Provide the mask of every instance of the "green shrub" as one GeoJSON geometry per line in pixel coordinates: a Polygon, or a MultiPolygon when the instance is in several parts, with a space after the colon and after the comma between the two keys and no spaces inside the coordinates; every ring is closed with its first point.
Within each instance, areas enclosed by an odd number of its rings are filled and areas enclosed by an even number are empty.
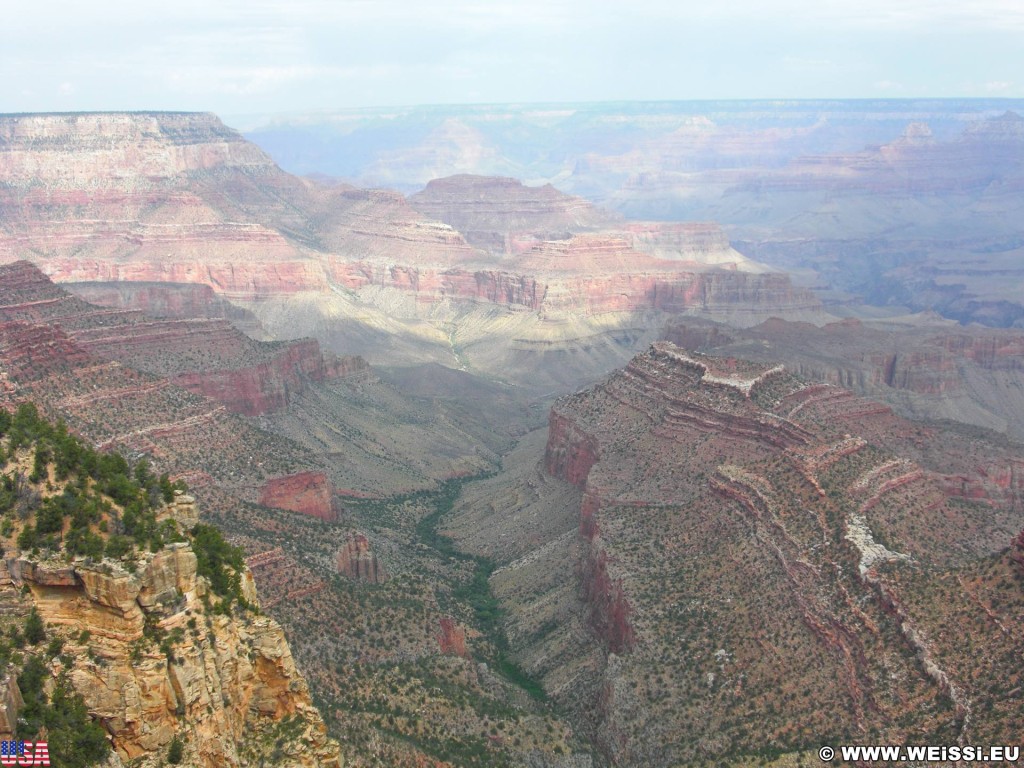
{"type": "Polygon", "coordinates": [[[182,741],[176,734],[170,744],[168,751],[167,759],[169,764],[176,765],[180,764],[183,758],[184,745],[182,741]]]}
{"type": "Polygon", "coordinates": [[[27,642],[31,645],[35,645],[43,641],[46,637],[45,627],[41,617],[34,605],[25,621],[24,635],[27,642]]]}

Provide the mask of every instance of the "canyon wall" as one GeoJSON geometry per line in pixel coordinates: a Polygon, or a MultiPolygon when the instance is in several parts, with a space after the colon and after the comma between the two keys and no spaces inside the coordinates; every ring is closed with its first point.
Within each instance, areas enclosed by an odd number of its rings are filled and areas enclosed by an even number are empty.
{"type": "Polygon", "coordinates": [[[1024,381],[1024,336],[1019,331],[958,327],[934,317],[920,317],[911,322],[847,320],[819,327],[776,319],[742,330],[681,318],[669,322],[663,337],[685,348],[723,355],[739,355],[759,360],[782,359],[790,370],[807,379],[845,387],[856,393],[884,400],[904,415],[917,418],[950,419],[998,431],[1018,440],[1024,436],[1022,385],[1024,381]]]}
{"type": "MultiPolygon", "coordinates": [[[[0,563],[0,592],[24,592],[48,627],[62,632],[65,653],[73,655],[74,662],[63,661],[74,689],[81,695],[90,714],[102,724],[120,760],[157,766],[175,736],[185,745],[186,764],[207,767],[270,764],[341,768],[338,744],[329,738],[278,623],[257,611],[258,600],[250,572],[241,573],[242,592],[253,608],[226,615],[210,611],[210,599],[216,599],[206,578],[197,573],[197,557],[188,543],[177,543],[141,555],[133,571],[110,559],[94,562],[86,558],[60,561],[13,553],[0,563]],[[288,737],[276,755],[270,754],[287,725],[288,737]],[[156,635],[172,638],[166,648],[153,639],[156,635]]],[[[196,518],[193,499],[181,495],[166,513],[196,518]]]]}
{"type": "MultiPolygon", "coordinates": [[[[1011,449],[975,435],[916,425],[897,417],[891,409],[834,386],[801,382],[776,363],[701,354],[660,342],[599,384],[556,401],[550,416],[543,468],[581,491],[572,570],[587,630],[604,654],[597,671],[578,675],[573,690],[559,689],[559,701],[587,724],[608,760],[621,765],[671,765],[714,753],[760,749],[766,731],[775,734],[780,751],[800,751],[783,733],[822,728],[900,732],[906,717],[930,718],[904,702],[909,690],[937,703],[957,739],[976,729],[1006,728],[1002,714],[981,721],[977,702],[991,700],[994,711],[1008,711],[1009,701],[972,677],[973,655],[929,641],[938,626],[919,602],[937,589],[919,569],[930,562],[971,575],[1006,551],[1007,534],[1021,522],[1020,458],[1011,449]],[[745,722],[757,716],[760,737],[745,747],[745,722]],[[792,685],[813,693],[814,702],[778,694],[792,685]],[[831,684],[820,688],[808,682],[819,674],[831,684]],[[901,668],[899,686],[892,684],[893,664],[901,668]],[[697,726],[714,717],[715,727],[697,726]]],[[[512,626],[523,633],[518,652],[553,677],[538,649],[548,647],[520,606],[554,599],[554,590],[537,579],[539,594],[505,593],[512,626]]],[[[560,664],[584,664],[594,650],[580,646],[560,664]]],[[[976,599],[964,576],[965,584],[948,599],[963,605],[976,599]]],[[[994,637],[983,652],[985,669],[1002,653],[994,637]]],[[[541,560],[553,541],[520,558],[541,560]]],[[[986,603],[984,607],[1005,622],[1010,614],[986,603]]],[[[712,339],[717,335],[687,331],[686,337],[712,339]]]]}

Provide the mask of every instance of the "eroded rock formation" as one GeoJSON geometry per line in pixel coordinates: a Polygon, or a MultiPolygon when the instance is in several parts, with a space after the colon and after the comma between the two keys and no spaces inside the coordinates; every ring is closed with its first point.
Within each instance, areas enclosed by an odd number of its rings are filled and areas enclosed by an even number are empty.
{"type": "Polygon", "coordinates": [[[303,472],[268,480],[261,489],[259,503],[268,506],[314,516],[326,521],[332,521],[338,518],[332,506],[332,486],[326,475],[320,472],[303,472]]]}
{"type": "MultiPolygon", "coordinates": [[[[1021,493],[1015,471],[1016,453],[977,437],[915,425],[896,416],[891,409],[834,386],[801,382],[775,363],[702,355],[659,342],[599,385],[558,400],[551,413],[543,467],[578,490],[577,529],[533,546],[525,528],[494,578],[507,607],[514,650],[589,730],[609,760],[622,765],[670,765],[708,755],[758,750],[767,731],[783,750],[801,749],[784,734],[824,728],[886,732],[899,741],[910,719],[930,720],[916,702],[929,700],[953,742],[1006,729],[1004,714],[1014,706],[993,680],[1011,671],[998,661],[1020,621],[993,600],[1003,570],[1007,530],[1019,530],[1021,493]],[[555,570],[549,551],[571,559],[580,621],[592,644],[549,639],[550,628],[531,615],[550,600],[575,617],[553,575],[529,575],[541,563],[555,570]],[[972,645],[941,640],[934,605],[940,598],[985,617],[972,645]],[[757,738],[744,746],[750,716],[761,722],[757,738]],[[567,666],[575,672],[568,686],[558,669],[567,666]],[[803,690],[797,699],[778,691],[803,690]]],[[[537,507],[536,493],[564,493],[527,475],[500,508],[501,516],[518,517],[537,507]]],[[[473,534],[473,546],[500,548],[473,534]]]]}
{"type": "MultiPolygon", "coordinates": [[[[717,317],[748,326],[775,314],[818,321],[825,318],[816,297],[732,250],[723,232],[713,224],[625,223],[551,187],[531,188],[509,179],[462,177],[440,181],[417,199],[429,209],[418,210],[397,192],[315,184],[284,174],[263,153],[209,115],[115,114],[67,116],[11,116],[0,119],[6,144],[0,170],[5,235],[0,240],[0,261],[29,258],[57,281],[187,282],[209,286],[218,296],[241,301],[273,338],[313,335],[328,348],[390,361],[431,360],[516,381],[518,369],[530,363],[548,370],[536,386],[550,386],[562,378],[586,379],[621,362],[655,333],[665,314],[681,312],[717,317]],[[472,230],[472,244],[451,224],[431,218],[434,211],[472,230]]],[[[239,378],[186,379],[187,386],[223,397],[232,409],[253,415],[278,406],[281,374],[255,368],[239,378]]],[[[179,291],[173,296],[149,289],[136,296],[106,294],[106,301],[181,313],[196,300],[179,291]]]]}
{"type": "Polygon", "coordinates": [[[357,581],[364,581],[371,584],[382,584],[387,580],[388,574],[382,563],[380,563],[366,535],[362,533],[357,532],[350,535],[347,541],[339,550],[337,554],[337,569],[340,574],[357,581]]]}
{"type": "MultiPolygon", "coordinates": [[[[141,759],[142,765],[157,765],[175,734],[183,739],[188,764],[207,767],[259,765],[267,759],[285,719],[294,724],[283,754],[271,759],[298,766],[341,766],[338,744],[329,739],[319,714],[312,704],[305,681],[296,668],[282,630],[275,620],[260,614],[214,615],[207,606],[211,594],[207,579],[197,575],[197,558],[187,543],[179,543],[142,555],[133,573],[111,561],[89,562],[80,558],[68,564],[9,556],[0,568],[0,589],[27,589],[45,622],[75,638],[63,647],[77,659],[69,675],[75,690],[83,696],[89,712],[103,724],[119,757],[124,761],[141,759]],[[167,654],[151,639],[156,631],[174,639],[167,654]]],[[[244,595],[251,604],[259,605],[251,575],[246,570],[241,581],[244,595]]]]}
{"type": "Polygon", "coordinates": [[[663,337],[686,349],[765,360],[783,360],[790,370],[808,379],[841,386],[859,394],[885,400],[904,415],[923,418],[947,418],[1004,432],[1015,438],[1024,437],[1022,384],[1024,380],[1024,334],[1018,331],[958,327],[934,317],[921,317],[903,322],[845,320],[820,327],[776,319],[743,330],[682,318],[669,322],[663,337]]]}

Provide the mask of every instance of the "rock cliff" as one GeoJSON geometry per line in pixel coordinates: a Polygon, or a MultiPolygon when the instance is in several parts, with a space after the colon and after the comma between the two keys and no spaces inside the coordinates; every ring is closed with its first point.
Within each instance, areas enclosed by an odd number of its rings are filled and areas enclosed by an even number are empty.
{"type": "MultiPolygon", "coordinates": [[[[147,766],[163,765],[173,740],[182,748],[186,764],[206,767],[264,765],[341,766],[338,744],[330,740],[278,623],[261,613],[254,581],[237,550],[226,543],[217,528],[200,525],[195,499],[151,475],[143,462],[131,475],[123,457],[99,455],[66,432],[39,419],[34,407],[22,406],[12,418],[5,410],[0,421],[0,441],[5,449],[2,500],[4,557],[0,562],[0,592],[4,606],[39,617],[39,629],[26,640],[33,647],[49,636],[43,671],[81,697],[89,719],[99,724],[120,761],[147,766]]],[[[68,747],[60,734],[53,734],[58,758],[68,747]]],[[[40,648],[25,648],[29,658],[38,661],[40,648]]],[[[24,696],[38,697],[19,680],[24,696]]]]}
{"type": "Polygon", "coordinates": [[[316,472],[304,472],[277,478],[272,478],[265,483],[260,493],[259,503],[264,505],[306,514],[327,521],[337,520],[337,515],[332,506],[332,489],[330,481],[324,473],[316,472]]]}
{"type": "Polygon", "coordinates": [[[913,318],[911,322],[849,320],[820,327],[774,319],[744,331],[682,318],[668,323],[663,336],[684,348],[724,355],[739,355],[754,359],[784,361],[789,369],[808,379],[842,386],[860,394],[886,401],[904,415],[919,418],[947,418],[1003,432],[1018,440],[1024,437],[1024,425],[1020,417],[1024,403],[1019,394],[1024,377],[1024,336],[1018,331],[957,327],[935,318],[913,318]]]}
{"type": "MultiPolygon", "coordinates": [[[[375,554],[366,535],[361,533],[354,533],[339,550],[337,556],[337,568],[339,573],[357,581],[364,581],[371,584],[383,584],[388,578],[386,570],[375,554]]],[[[465,655],[465,639],[463,634],[461,655],[465,655]]]]}
{"type": "Polygon", "coordinates": [[[460,510],[451,528],[473,550],[499,559],[492,581],[507,610],[513,650],[615,764],[665,766],[701,760],[737,765],[770,741],[778,751],[797,753],[826,734],[877,732],[898,743],[916,728],[945,733],[951,743],[1009,731],[1014,702],[998,679],[1020,676],[1007,665],[1017,602],[992,603],[1008,559],[1005,546],[1020,528],[1021,510],[1014,450],[969,434],[913,424],[896,416],[891,409],[833,386],[800,382],[777,363],[704,355],[661,342],[598,385],[562,398],[553,405],[541,466],[555,476],[546,482],[515,465],[490,482],[474,504],[460,510]],[[954,609],[987,616],[969,643],[937,641],[944,625],[934,609],[941,593],[954,609]],[[576,490],[576,525],[551,537],[536,536],[538,510],[554,517],[569,498],[566,484],[576,490]],[[554,629],[553,615],[570,628],[554,629]]]}
{"type": "MultiPolygon", "coordinates": [[[[69,674],[75,690],[82,694],[91,715],[101,721],[122,761],[143,759],[142,765],[157,764],[175,734],[184,739],[189,764],[209,767],[254,765],[270,757],[274,740],[289,731],[288,745],[273,760],[284,765],[341,766],[337,744],[330,741],[303,679],[296,668],[282,630],[274,620],[262,615],[215,616],[203,605],[210,588],[196,573],[196,556],[186,543],[143,556],[134,573],[103,563],[56,564],[9,556],[0,579],[11,588],[27,588],[46,623],[73,638],[64,648],[77,658],[69,674]],[[167,655],[146,639],[147,623],[179,639],[167,655]]],[[[250,575],[244,574],[251,601],[256,601],[250,575]]]]}
{"type": "Polygon", "coordinates": [[[358,357],[322,354],[317,341],[310,339],[281,343],[255,342],[236,329],[227,319],[173,319],[155,320],[137,311],[104,309],[81,300],[51,282],[36,268],[24,261],[0,266],[0,282],[10,289],[4,306],[0,307],[0,319],[42,321],[60,326],[81,348],[101,358],[115,360],[155,375],[164,376],[189,391],[219,401],[231,412],[254,416],[288,407],[291,397],[306,391],[313,382],[336,381],[351,375],[368,373],[368,365],[358,357]]]}
{"type": "MultiPolygon", "coordinates": [[[[284,174],[263,153],[209,115],[113,114],[105,115],[2,117],[1,212],[0,262],[28,258],[59,282],[189,283],[209,286],[219,297],[240,301],[272,338],[313,335],[327,348],[390,364],[432,361],[524,384],[514,372],[523,365],[548,369],[536,386],[548,389],[560,379],[587,380],[622,361],[653,336],[664,315],[681,312],[717,317],[749,326],[774,314],[816,321],[824,319],[819,302],[779,273],[769,273],[731,248],[723,232],[712,224],[625,223],[551,187],[531,188],[512,180],[462,176],[439,181],[411,202],[395,192],[319,184],[284,174]]],[[[268,397],[257,392],[265,372],[255,370],[237,380],[183,381],[190,388],[219,396],[238,392],[225,400],[233,410],[254,415],[279,406],[281,386],[267,378],[268,397]],[[242,405],[247,392],[259,402],[242,405]]],[[[160,296],[152,289],[133,298],[106,295],[115,306],[161,306],[178,313],[195,300],[182,294],[160,296]]]]}

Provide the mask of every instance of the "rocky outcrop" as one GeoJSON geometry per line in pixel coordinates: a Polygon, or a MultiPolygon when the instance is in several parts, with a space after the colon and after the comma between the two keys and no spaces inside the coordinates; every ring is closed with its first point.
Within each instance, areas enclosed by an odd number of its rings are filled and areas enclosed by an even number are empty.
{"type": "Polygon", "coordinates": [[[476,176],[463,174],[430,181],[422,191],[409,197],[409,202],[414,208],[429,218],[445,222],[462,233],[470,244],[496,254],[512,254],[526,249],[532,243],[542,240],[564,239],[572,233],[603,228],[617,220],[617,216],[599,210],[585,200],[562,193],[549,184],[537,187],[527,186],[512,178],[476,176]]]}
{"type": "Polygon", "coordinates": [[[1019,331],[950,328],[948,322],[934,317],[915,318],[915,322],[866,322],[848,320],[819,327],[774,318],[754,327],[741,330],[681,318],[668,324],[663,337],[686,349],[767,360],[783,360],[789,369],[807,379],[841,386],[857,393],[886,401],[905,415],[928,418],[948,418],[1008,433],[1015,438],[1024,436],[1021,408],[1024,404],[1020,391],[1024,378],[1024,336],[1019,331]]]}
{"type": "Polygon", "coordinates": [[[306,391],[310,383],[343,378],[354,373],[368,370],[368,365],[359,357],[340,358],[333,355],[328,364],[315,340],[309,339],[290,343],[282,350],[273,355],[269,361],[257,365],[224,371],[201,371],[177,374],[170,380],[189,391],[206,396],[225,404],[233,412],[253,416],[286,408],[292,395],[306,391]]]}
{"type": "MultiPolygon", "coordinates": [[[[751,712],[788,730],[824,717],[854,731],[869,728],[903,733],[907,717],[922,717],[916,704],[908,709],[904,693],[911,688],[935,703],[964,738],[979,696],[989,696],[969,658],[940,657],[932,640],[944,625],[925,611],[893,611],[894,599],[917,598],[931,563],[944,570],[991,562],[989,555],[1005,546],[1006,529],[1020,530],[1019,480],[1013,453],[976,437],[913,425],[883,407],[833,386],[801,382],[777,364],[686,352],[661,341],[600,384],[556,401],[550,416],[544,468],[581,490],[578,533],[570,550],[587,629],[603,660],[572,682],[579,696],[560,691],[561,702],[587,721],[608,759],[623,765],[675,764],[718,752],[735,754],[751,712]],[[777,686],[816,678],[830,681],[828,690],[812,686],[814,703],[776,697],[777,686]],[[1006,488],[979,501],[961,498],[975,485],[1006,488]],[[706,734],[692,739],[665,738],[668,732],[706,734]],[[696,724],[716,717],[715,736],[696,724]],[[892,687],[893,668],[900,668],[901,685],[892,687]],[[738,702],[751,709],[735,721],[738,702]],[[651,675],[651,658],[666,675],[651,675]],[[964,490],[950,487],[963,474],[964,490]]],[[[534,660],[548,646],[525,612],[508,620],[524,637],[522,654],[534,660]]],[[[580,649],[558,664],[593,664],[592,649],[580,649]]],[[[506,598],[512,612],[527,601],[511,587],[506,598]]],[[[949,594],[973,599],[944,575],[949,594]]],[[[1009,613],[982,606],[1004,626],[1009,613]]],[[[541,605],[555,591],[530,596],[530,605],[541,605]]]]}
{"type": "MultiPolygon", "coordinates": [[[[339,747],[329,739],[303,679],[296,668],[281,628],[273,619],[259,614],[214,615],[207,607],[212,596],[206,578],[197,575],[197,558],[187,543],[179,543],[141,556],[133,573],[113,561],[90,562],[80,558],[67,565],[8,558],[9,588],[27,587],[44,621],[67,632],[65,650],[76,658],[69,672],[72,685],[83,697],[90,713],[104,725],[121,760],[141,760],[143,765],[157,765],[173,737],[179,736],[185,745],[188,764],[208,767],[257,765],[270,756],[268,752],[286,719],[294,724],[282,758],[291,765],[340,767],[339,747]],[[157,636],[169,639],[158,649],[157,636]]],[[[257,600],[248,571],[243,576],[243,592],[250,601],[257,600]]]]}
{"type": "Polygon", "coordinates": [[[582,599],[588,604],[590,627],[602,641],[610,653],[621,654],[631,651],[635,642],[635,632],[630,620],[632,608],[624,590],[622,582],[609,574],[608,556],[599,541],[591,540],[588,553],[582,562],[579,575],[582,599]]]}
{"type": "Polygon", "coordinates": [[[269,479],[260,490],[259,503],[263,505],[296,512],[319,518],[326,521],[332,521],[338,519],[332,505],[332,486],[325,473],[308,471],[282,477],[269,479]]]}
{"type": "Polygon", "coordinates": [[[0,681],[0,738],[9,740],[13,738],[17,724],[18,714],[24,706],[24,701],[15,676],[9,670],[0,681]]]}
{"type": "MultiPolygon", "coordinates": [[[[88,304],[57,286],[27,261],[0,266],[0,283],[12,286],[7,305],[0,306],[0,319],[22,319],[59,325],[80,347],[100,357],[115,360],[163,377],[195,394],[215,399],[234,413],[255,416],[286,408],[293,396],[307,392],[312,384],[368,374],[370,368],[360,357],[323,354],[318,343],[311,338],[279,343],[257,342],[241,333],[226,319],[153,319],[138,312],[105,309],[88,304]]],[[[140,296],[165,296],[162,290],[142,290],[140,296]]],[[[191,285],[199,295],[213,297],[212,291],[191,285]]],[[[133,291],[124,290],[118,294],[134,295],[133,291]]]]}
{"type": "Polygon", "coordinates": [[[189,283],[147,283],[135,281],[131,282],[96,282],[66,283],[64,288],[90,304],[116,309],[137,311],[154,318],[195,319],[226,319],[241,323],[256,322],[251,313],[232,304],[216,294],[209,285],[189,283]]]}
{"type": "Polygon", "coordinates": [[[439,632],[437,637],[439,649],[442,654],[454,655],[463,658],[470,658],[466,646],[466,629],[450,616],[442,616],[439,620],[439,632]]]}
{"type": "Polygon", "coordinates": [[[357,581],[362,581],[372,584],[383,584],[388,578],[387,572],[376,556],[366,535],[357,532],[350,535],[347,541],[338,551],[336,560],[338,573],[357,581]]]}
{"type": "Polygon", "coordinates": [[[549,415],[549,437],[545,453],[544,467],[548,473],[579,487],[583,487],[593,466],[598,460],[598,447],[595,439],[581,430],[571,419],[552,410],[549,415]]]}

